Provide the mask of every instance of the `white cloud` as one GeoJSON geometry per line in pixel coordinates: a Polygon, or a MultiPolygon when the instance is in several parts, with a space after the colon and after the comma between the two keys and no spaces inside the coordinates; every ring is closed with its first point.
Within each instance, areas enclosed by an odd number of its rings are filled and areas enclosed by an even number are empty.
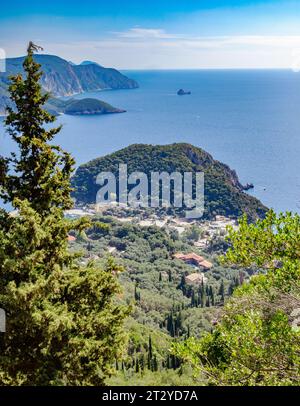
{"type": "MultiPolygon", "coordinates": [[[[134,27],[127,31],[114,33],[99,40],[88,41],[72,41],[58,42],[50,41],[40,42],[46,52],[56,54],[68,60],[79,62],[85,59],[94,60],[105,66],[111,66],[121,69],[144,69],[159,68],[163,69],[210,68],[292,68],[295,64],[295,49],[299,54],[300,44],[300,36],[249,35],[237,36],[194,36],[169,33],[161,28],[150,28],[134,27]]],[[[23,41],[19,40],[9,49],[15,55],[20,54],[19,48],[24,47],[23,41]]]]}
{"type": "Polygon", "coordinates": [[[246,45],[255,45],[260,46],[264,45],[269,46],[284,46],[282,47],[299,46],[300,35],[243,35],[221,36],[200,36],[186,35],[175,33],[169,33],[165,30],[161,28],[151,28],[133,27],[126,31],[112,32],[118,39],[131,40],[133,41],[139,39],[147,41],[155,39],[166,40],[172,40],[185,41],[187,44],[194,43],[204,47],[213,47],[223,45],[239,44],[246,45]]]}
{"type": "Polygon", "coordinates": [[[223,44],[243,45],[260,46],[264,46],[275,47],[277,48],[282,47],[287,48],[296,47],[300,45],[300,36],[264,36],[237,36],[227,37],[223,44]]]}
{"type": "Polygon", "coordinates": [[[175,34],[171,34],[167,33],[164,29],[142,28],[138,27],[134,27],[126,31],[120,32],[114,32],[115,35],[121,38],[134,39],[172,39],[180,37],[179,35],[175,34]]]}
{"type": "Polygon", "coordinates": [[[140,47],[140,43],[147,47],[152,44],[158,47],[168,48],[172,49],[185,47],[199,49],[227,49],[236,47],[250,47],[259,49],[263,47],[276,50],[281,48],[292,49],[300,47],[300,35],[281,35],[243,35],[221,36],[199,36],[185,35],[174,33],[169,33],[160,28],[147,28],[135,27],[126,31],[120,32],[114,32],[115,37],[109,38],[106,42],[112,46],[123,42],[124,46],[140,47]]]}

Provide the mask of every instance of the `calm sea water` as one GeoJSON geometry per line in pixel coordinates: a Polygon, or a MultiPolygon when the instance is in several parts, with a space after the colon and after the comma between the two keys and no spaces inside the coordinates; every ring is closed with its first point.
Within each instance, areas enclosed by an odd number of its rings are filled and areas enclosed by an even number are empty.
{"type": "MultiPolygon", "coordinates": [[[[255,185],[253,194],[269,207],[273,207],[276,211],[285,210],[300,211],[300,75],[289,71],[265,71],[212,70],[208,71],[133,71],[125,73],[139,82],[141,88],[133,90],[108,91],[89,93],[87,97],[95,97],[127,110],[125,114],[82,117],[62,116],[57,120],[63,124],[63,129],[56,141],[75,156],[78,165],[92,159],[114,151],[133,143],[166,144],[176,142],[188,142],[205,149],[217,159],[229,164],[238,174],[242,183],[251,182],[255,185]],[[191,96],[176,96],[179,87],[192,92],[191,96]]],[[[1,121],[0,126],[0,154],[7,154],[13,147],[8,137],[4,132],[1,121]]]]}

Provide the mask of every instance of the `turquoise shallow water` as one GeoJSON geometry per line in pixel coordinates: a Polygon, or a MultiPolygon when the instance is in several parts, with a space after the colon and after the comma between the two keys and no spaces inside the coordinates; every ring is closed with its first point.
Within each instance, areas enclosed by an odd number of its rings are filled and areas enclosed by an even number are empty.
{"type": "MultiPolygon", "coordinates": [[[[255,186],[253,193],[268,206],[280,210],[300,211],[300,74],[286,71],[209,70],[211,71],[133,71],[125,73],[139,82],[140,89],[89,93],[88,97],[96,97],[108,102],[117,107],[125,108],[127,113],[114,115],[81,117],[62,116],[57,120],[65,126],[56,141],[74,154],[78,165],[89,160],[134,143],[166,144],[176,142],[188,142],[205,149],[218,159],[228,164],[237,171],[242,182],[252,182],[255,186]],[[176,96],[179,87],[192,92],[190,96],[176,96]]],[[[7,154],[14,147],[0,124],[0,154],[7,154]]],[[[77,97],[86,97],[86,94],[77,97]]]]}

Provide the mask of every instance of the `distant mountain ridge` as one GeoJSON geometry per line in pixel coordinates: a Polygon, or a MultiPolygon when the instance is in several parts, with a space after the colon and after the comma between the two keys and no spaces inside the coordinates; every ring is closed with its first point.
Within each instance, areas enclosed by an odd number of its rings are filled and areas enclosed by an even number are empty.
{"type": "Polygon", "coordinates": [[[79,167],[72,179],[72,185],[74,189],[73,195],[78,203],[95,203],[97,191],[100,189],[96,182],[97,175],[102,172],[112,172],[118,179],[118,172],[119,164],[128,164],[128,175],[134,172],[144,172],[150,178],[153,171],[170,173],[175,172],[204,172],[205,178],[205,218],[212,218],[216,215],[224,215],[236,218],[246,213],[251,221],[263,217],[267,209],[258,199],[245,193],[243,185],[239,181],[237,173],[227,165],[213,159],[211,155],[202,149],[186,143],[167,145],[155,145],[135,144],[106,156],[98,158],[79,167]]]}
{"type": "MultiPolygon", "coordinates": [[[[75,65],[55,55],[37,54],[34,57],[36,62],[40,63],[43,74],[41,81],[42,87],[54,97],[69,96],[85,92],[109,89],[133,89],[138,87],[137,82],[127,77],[117,70],[112,68],[105,68],[96,63],[87,61],[79,65],[75,65]]],[[[4,112],[6,104],[9,104],[8,96],[6,90],[9,84],[9,76],[24,72],[22,65],[24,57],[18,57],[16,58],[6,58],[6,72],[0,72],[0,113],[4,112]]]]}
{"type": "Polygon", "coordinates": [[[83,61],[79,64],[82,65],[87,65],[94,64],[98,66],[103,67],[102,65],[98,64],[99,63],[92,61],[87,60],[83,61]]]}

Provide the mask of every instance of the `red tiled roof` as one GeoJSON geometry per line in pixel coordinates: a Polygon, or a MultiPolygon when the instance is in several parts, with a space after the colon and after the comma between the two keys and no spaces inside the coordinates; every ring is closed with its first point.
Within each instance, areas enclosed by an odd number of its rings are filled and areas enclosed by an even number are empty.
{"type": "Polygon", "coordinates": [[[176,253],[174,256],[174,258],[179,259],[185,261],[193,261],[198,264],[197,265],[201,266],[206,269],[211,269],[213,266],[213,264],[206,260],[201,256],[195,253],[184,254],[182,253],[176,253]]]}
{"type": "Polygon", "coordinates": [[[206,260],[203,260],[199,265],[203,267],[203,268],[210,269],[213,267],[213,264],[206,260]]]}
{"type": "Polygon", "coordinates": [[[198,262],[200,262],[204,261],[204,258],[195,253],[191,253],[187,254],[178,253],[174,255],[175,258],[180,259],[185,261],[190,260],[194,260],[198,262]]]}
{"type": "Polygon", "coordinates": [[[76,241],[76,237],[72,236],[73,235],[68,235],[67,239],[68,239],[69,242],[72,242],[76,241]]]}
{"type": "Polygon", "coordinates": [[[186,281],[193,282],[202,282],[203,280],[203,275],[199,273],[192,273],[194,274],[187,275],[185,278],[186,281]]]}

